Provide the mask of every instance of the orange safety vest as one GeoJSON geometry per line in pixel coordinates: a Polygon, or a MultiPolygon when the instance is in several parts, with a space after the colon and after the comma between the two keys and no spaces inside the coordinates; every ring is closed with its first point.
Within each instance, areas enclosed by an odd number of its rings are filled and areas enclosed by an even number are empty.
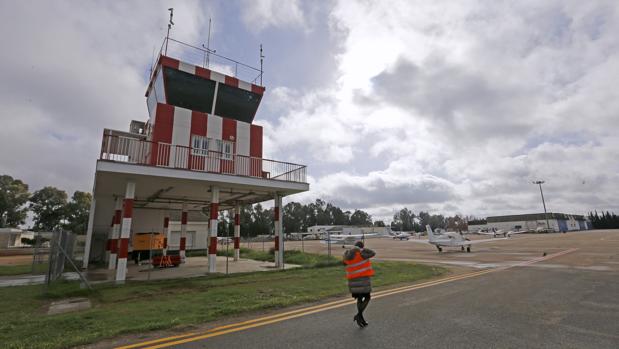
{"type": "Polygon", "coordinates": [[[363,259],[359,251],[355,251],[355,255],[353,259],[349,260],[343,260],[346,265],[346,278],[350,280],[361,277],[366,277],[373,276],[374,272],[371,265],[370,259],[363,259]]]}

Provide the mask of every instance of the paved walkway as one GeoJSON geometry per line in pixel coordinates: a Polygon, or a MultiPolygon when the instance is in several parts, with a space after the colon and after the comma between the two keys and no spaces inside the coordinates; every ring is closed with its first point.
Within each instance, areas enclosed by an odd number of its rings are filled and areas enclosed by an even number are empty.
{"type": "MultiPolygon", "coordinates": [[[[205,256],[187,258],[186,263],[174,268],[154,268],[147,264],[141,265],[137,265],[129,261],[127,276],[127,280],[138,281],[155,280],[196,277],[208,274],[208,258],[205,256]]],[[[274,263],[244,259],[234,262],[232,257],[226,260],[227,257],[217,256],[216,273],[239,273],[274,270],[274,263]]],[[[0,287],[31,285],[44,283],[44,275],[20,275],[18,276],[10,276],[0,277],[0,287]]],[[[86,271],[86,276],[89,281],[95,283],[114,281],[115,277],[115,270],[109,270],[101,268],[86,271]]],[[[79,276],[76,272],[63,273],[63,278],[67,280],[78,280],[79,276]]],[[[288,264],[284,265],[286,269],[301,267],[299,265],[288,264]]]]}

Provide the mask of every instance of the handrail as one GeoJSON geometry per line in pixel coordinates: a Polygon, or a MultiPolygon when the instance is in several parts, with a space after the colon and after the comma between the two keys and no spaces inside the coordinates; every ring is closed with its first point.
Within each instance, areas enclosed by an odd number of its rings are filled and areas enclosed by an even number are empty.
{"type": "Polygon", "coordinates": [[[247,177],[259,178],[282,181],[302,183],[306,183],[306,166],[298,164],[242,155],[224,153],[224,152],[158,142],[154,142],[138,138],[120,135],[104,134],[101,147],[100,160],[126,163],[149,166],[162,167],[247,177]]]}
{"type": "MultiPolygon", "coordinates": [[[[227,75],[233,76],[242,80],[262,86],[262,77],[264,73],[263,69],[255,67],[216,53],[216,51],[208,48],[202,48],[168,37],[164,37],[157,59],[158,60],[162,55],[182,60],[184,62],[205,68],[216,70],[227,75]],[[219,62],[211,61],[211,57],[219,58],[219,62]],[[210,64],[211,62],[215,67],[211,69],[210,64]],[[226,68],[231,70],[226,72],[226,68]],[[175,45],[168,45],[171,43],[175,45]]],[[[151,81],[156,71],[156,66],[151,66],[151,81]]],[[[156,65],[157,61],[152,63],[156,65]]]]}

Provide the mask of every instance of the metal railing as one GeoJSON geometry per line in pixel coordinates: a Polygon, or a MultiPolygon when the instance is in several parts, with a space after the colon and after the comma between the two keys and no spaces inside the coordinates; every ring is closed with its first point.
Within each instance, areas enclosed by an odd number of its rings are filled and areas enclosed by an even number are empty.
{"type": "MultiPolygon", "coordinates": [[[[184,62],[219,72],[253,84],[262,85],[262,80],[263,72],[262,68],[257,68],[219,54],[214,50],[204,47],[197,47],[169,37],[164,38],[159,54],[178,59],[184,62]]],[[[263,57],[261,51],[259,56],[263,57]]],[[[150,69],[153,71],[154,67],[150,69]]]]}
{"type": "Polygon", "coordinates": [[[241,155],[231,154],[209,150],[149,141],[135,137],[104,134],[99,160],[111,161],[134,164],[222,174],[301,183],[306,183],[306,166],[297,164],[241,155]]]}

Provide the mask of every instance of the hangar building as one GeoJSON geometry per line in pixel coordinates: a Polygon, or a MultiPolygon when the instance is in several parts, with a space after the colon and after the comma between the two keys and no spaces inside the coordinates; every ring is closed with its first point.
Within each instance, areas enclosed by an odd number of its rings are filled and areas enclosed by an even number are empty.
{"type": "Polygon", "coordinates": [[[542,213],[496,216],[487,217],[486,224],[469,225],[468,231],[477,231],[483,229],[500,229],[506,231],[512,230],[519,231],[534,231],[539,228],[547,228],[546,218],[550,229],[556,231],[571,231],[592,229],[591,223],[582,215],[558,213],[552,213],[550,212],[546,214],[542,213]]]}

